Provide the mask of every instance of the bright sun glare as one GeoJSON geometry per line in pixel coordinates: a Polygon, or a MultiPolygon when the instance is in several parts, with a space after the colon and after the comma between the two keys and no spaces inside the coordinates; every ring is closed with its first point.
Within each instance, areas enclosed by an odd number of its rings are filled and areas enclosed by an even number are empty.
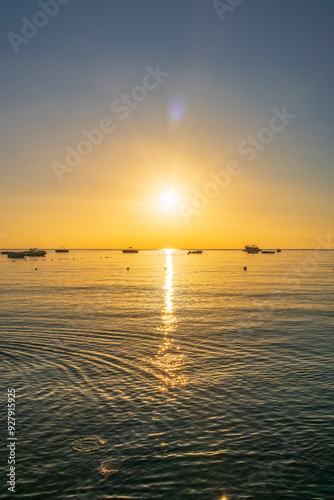
{"type": "Polygon", "coordinates": [[[168,190],[163,193],[160,197],[160,201],[164,208],[168,209],[172,209],[175,208],[179,200],[179,196],[172,190],[168,190]]]}

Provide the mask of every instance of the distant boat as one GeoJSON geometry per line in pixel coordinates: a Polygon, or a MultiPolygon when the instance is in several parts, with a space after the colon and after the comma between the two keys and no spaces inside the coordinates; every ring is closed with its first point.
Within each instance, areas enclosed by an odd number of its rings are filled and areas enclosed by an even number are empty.
{"type": "Polygon", "coordinates": [[[8,255],[8,254],[13,252],[10,251],[2,251],[1,254],[4,255],[8,255]]]}
{"type": "Polygon", "coordinates": [[[132,254],[140,252],[138,250],[134,249],[131,247],[127,248],[129,249],[123,249],[122,252],[125,253],[130,253],[132,254]]]}
{"type": "Polygon", "coordinates": [[[275,254],[275,251],[267,250],[262,250],[261,253],[264,254],[275,254]]]}
{"type": "Polygon", "coordinates": [[[40,256],[45,256],[47,252],[43,250],[39,250],[35,248],[31,248],[31,249],[27,251],[13,252],[6,252],[9,258],[22,258],[27,256],[31,256],[35,257],[40,256]]]}
{"type": "Polygon", "coordinates": [[[203,252],[203,250],[189,250],[188,253],[188,255],[193,254],[202,254],[203,252]]]}
{"type": "Polygon", "coordinates": [[[24,252],[25,256],[35,256],[33,257],[41,256],[45,256],[47,252],[43,250],[39,250],[36,248],[32,248],[28,251],[24,252]]]}
{"type": "Polygon", "coordinates": [[[7,254],[8,258],[24,258],[26,254],[24,253],[26,252],[8,252],[7,254]]]}
{"type": "Polygon", "coordinates": [[[55,252],[58,253],[68,253],[69,251],[70,250],[63,248],[65,247],[62,247],[58,249],[55,249],[55,252]]]}
{"type": "Polygon", "coordinates": [[[258,246],[252,245],[246,245],[243,250],[244,251],[251,254],[256,254],[260,252],[261,251],[258,246]]]}
{"type": "Polygon", "coordinates": [[[281,249],[279,248],[275,251],[278,253],[282,252],[281,251],[281,249]]]}

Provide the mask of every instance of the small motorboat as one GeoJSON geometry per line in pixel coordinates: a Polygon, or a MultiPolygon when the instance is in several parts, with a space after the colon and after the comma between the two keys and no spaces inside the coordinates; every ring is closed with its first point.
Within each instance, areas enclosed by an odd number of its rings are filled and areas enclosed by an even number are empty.
{"type": "Polygon", "coordinates": [[[203,250],[189,250],[187,254],[187,255],[196,254],[202,254],[203,252],[203,250]]]}
{"type": "Polygon", "coordinates": [[[55,252],[58,253],[68,253],[69,251],[70,250],[63,248],[65,247],[62,247],[58,249],[55,249],[55,252]]]}
{"type": "Polygon", "coordinates": [[[25,258],[25,252],[8,252],[7,256],[9,257],[7,258],[17,259],[21,258],[25,258]]]}
{"type": "Polygon", "coordinates": [[[276,251],[277,253],[281,253],[281,249],[279,247],[276,251]]]}
{"type": "Polygon", "coordinates": [[[275,254],[275,251],[267,250],[262,250],[261,253],[264,254],[275,254]]]}
{"type": "Polygon", "coordinates": [[[31,256],[35,257],[40,256],[42,257],[46,255],[47,252],[43,250],[39,250],[36,248],[32,248],[28,251],[24,252],[25,254],[25,256],[31,256]]]}
{"type": "Polygon", "coordinates": [[[134,254],[139,252],[138,250],[134,249],[131,247],[127,248],[129,249],[123,249],[122,252],[125,253],[129,253],[134,254]]]}

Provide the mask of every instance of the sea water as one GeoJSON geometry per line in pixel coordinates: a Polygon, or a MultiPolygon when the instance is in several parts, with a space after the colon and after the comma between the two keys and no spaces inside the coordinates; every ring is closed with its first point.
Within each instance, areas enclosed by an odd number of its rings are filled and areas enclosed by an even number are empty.
{"type": "Polygon", "coordinates": [[[137,255],[108,250],[84,251],[74,250],[66,254],[49,253],[44,257],[13,261],[3,254],[0,259],[1,301],[1,413],[0,434],[2,449],[0,493],[4,499],[8,493],[7,389],[15,388],[16,497],[44,499],[167,499],[232,500],[251,499],[266,500],[295,499],[329,500],[334,498],[334,403],[333,394],[334,360],[333,334],[334,318],[334,252],[290,251],[272,254],[249,255],[241,251],[204,251],[202,255],[190,255],[180,250],[140,251],[137,255]]]}

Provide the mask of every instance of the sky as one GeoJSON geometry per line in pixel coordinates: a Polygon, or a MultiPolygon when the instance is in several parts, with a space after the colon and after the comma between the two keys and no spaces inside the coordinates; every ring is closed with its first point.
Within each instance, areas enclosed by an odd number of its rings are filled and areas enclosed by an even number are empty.
{"type": "Polygon", "coordinates": [[[229,0],[223,1],[201,0],[16,0],[3,2],[0,21],[2,70],[0,104],[1,125],[0,196],[0,248],[53,248],[63,245],[70,248],[241,248],[248,243],[265,248],[315,248],[319,239],[333,235],[333,148],[334,4],[332,0],[229,0]]]}

